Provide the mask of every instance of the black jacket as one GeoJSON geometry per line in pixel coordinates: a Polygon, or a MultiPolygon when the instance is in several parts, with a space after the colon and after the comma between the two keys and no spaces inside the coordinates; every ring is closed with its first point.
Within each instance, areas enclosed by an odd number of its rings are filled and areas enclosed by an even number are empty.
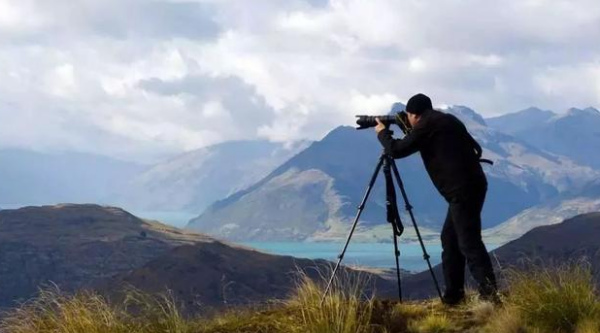
{"type": "Polygon", "coordinates": [[[463,123],[453,115],[434,110],[430,110],[424,113],[412,131],[402,139],[394,139],[390,130],[384,129],[377,135],[387,154],[395,158],[402,158],[417,152],[420,152],[426,169],[435,186],[448,202],[452,202],[469,193],[471,189],[476,188],[487,187],[486,177],[479,162],[481,155],[481,148],[469,133],[463,123]]]}

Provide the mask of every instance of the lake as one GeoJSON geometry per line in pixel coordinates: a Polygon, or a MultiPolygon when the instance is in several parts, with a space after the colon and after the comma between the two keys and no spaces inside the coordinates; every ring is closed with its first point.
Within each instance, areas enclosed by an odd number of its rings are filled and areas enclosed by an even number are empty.
{"type": "MultiPolygon", "coordinates": [[[[242,244],[273,254],[288,255],[303,258],[318,259],[318,258],[336,261],[343,247],[343,243],[292,242],[291,242],[246,242],[242,244]]],[[[395,267],[394,248],[392,243],[353,243],[351,242],[345,255],[343,263],[364,266],[382,268],[388,268],[395,267]]],[[[422,271],[427,269],[426,261],[423,258],[423,253],[419,244],[400,244],[400,265],[402,269],[408,270],[414,272],[422,271]]],[[[432,266],[441,263],[441,254],[442,250],[440,244],[427,244],[426,248],[431,257],[432,266]]],[[[490,252],[498,246],[494,244],[485,244],[490,252]]]]}

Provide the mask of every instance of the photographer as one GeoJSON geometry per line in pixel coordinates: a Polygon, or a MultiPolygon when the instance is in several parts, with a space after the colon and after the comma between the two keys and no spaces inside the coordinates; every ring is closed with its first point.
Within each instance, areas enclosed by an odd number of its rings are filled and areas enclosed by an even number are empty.
{"type": "Polygon", "coordinates": [[[403,158],[417,152],[421,154],[425,167],[435,186],[450,205],[441,235],[442,249],[442,263],[446,287],[443,299],[444,304],[454,305],[464,301],[465,263],[467,263],[472,276],[478,282],[480,297],[485,300],[499,302],[495,277],[489,256],[481,236],[481,213],[487,189],[487,181],[480,164],[481,148],[468,132],[463,123],[457,117],[433,109],[430,98],[422,94],[417,94],[408,101],[406,110],[412,130],[402,139],[394,139],[390,130],[378,119],[375,129],[379,140],[387,153],[394,158],[403,158]]]}

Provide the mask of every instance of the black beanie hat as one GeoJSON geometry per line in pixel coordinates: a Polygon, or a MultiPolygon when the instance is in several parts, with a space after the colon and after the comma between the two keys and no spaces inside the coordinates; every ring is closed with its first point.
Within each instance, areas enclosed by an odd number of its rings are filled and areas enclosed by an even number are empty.
{"type": "Polygon", "coordinates": [[[409,99],[405,108],[406,112],[411,113],[416,115],[420,115],[429,110],[433,109],[431,99],[427,96],[420,93],[415,95],[409,99]]]}

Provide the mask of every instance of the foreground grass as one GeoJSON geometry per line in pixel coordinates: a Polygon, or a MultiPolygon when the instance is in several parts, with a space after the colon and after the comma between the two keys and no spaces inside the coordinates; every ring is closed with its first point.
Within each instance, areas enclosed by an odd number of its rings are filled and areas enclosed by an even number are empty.
{"type": "Polygon", "coordinates": [[[510,274],[510,289],[503,308],[499,308],[473,300],[459,307],[449,308],[443,306],[436,300],[400,304],[377,300],[361,293],[368,281],[360,279],[351,280],[346,276],[335,282],[333,290],[321,304],[322,287],[304,276],[295,293],[288,300],[257,310],[229,310],[211,318],[185,318],[178,309],[176,300],[169,296],[149,296],[132,290],[122,303],[110,304],[102,297],[92,293],[84,292],[66,296],[57,290],[45,290],[34,300],[6,314],[0,323],[0,332],[14,333],[236,333],[306,332],[311,333],[441,333],[464,332],[529,333],[561,332],[568,333],[600,333],[600,305],[594,286],[591,271],[587,266],[577,266],[530,270],[526,273],[514,272],[510,274]]]}
{"type": "Polygon", "coordinates": [[[488,332],[507,333],[530,332],[552,332],[565,333],[600,332],[600,303],[594,281],[593,275],[589,265],[583,264],[548,268],[540,267],[535,267],[523,272],[513,272],[509,274],[510,286],[510,293],[504,308],[497,316],[493,317],[488,326],[488,332]]]}

